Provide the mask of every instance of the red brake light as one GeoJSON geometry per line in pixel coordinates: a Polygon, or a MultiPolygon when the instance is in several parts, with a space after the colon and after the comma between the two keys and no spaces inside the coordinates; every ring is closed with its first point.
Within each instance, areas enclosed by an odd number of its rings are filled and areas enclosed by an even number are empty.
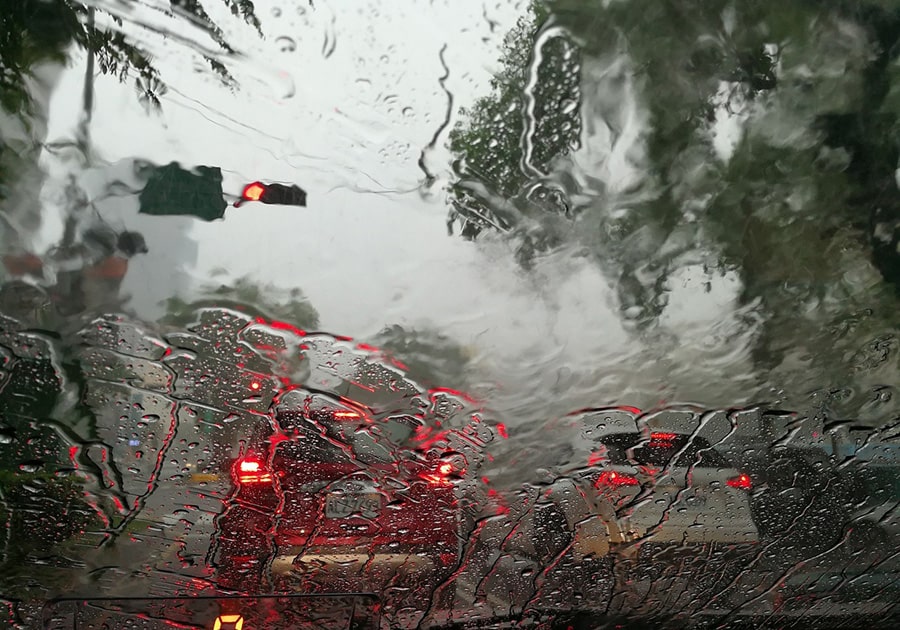
{"type": "Polygon", "coordinates": [[[639,482],[635,476],[613,471],[603,471],[594,483],[595,488],[610,487],[638,486],[639,482]]]}
{"type": "Polygon", "coordinates": [[[248,484],[271,483],[273,479],[271,474],[264,463],[258,459],[251,457],[239,459],[234,468],[234,473],[235,481],[240,484],[248,484]]]}
{"type": "Polygon", "coordinates": [[[443,462],[438,465],[436,472],[430,473],[422,473],[420,476],[431,484],[439,486],[451,486],[454,482],[454,477],[458,477],[460,473],[450,462],[443,462]]]}
{"type": "Polygon", "coordinates": [[[261,385],[259,381],[252,381],[250,384],[250,389],[254,391],[258,391],[261,387],[261,385]]]}
{"type": "Polygon", "coordinates": [[[672,442],[678,435],[674,433],[655,432],[651,434],[651,441],[672,442]]]}
{"type": "Polygon", "coordinates": [[[736,477],[731,478],[726,481],[727,485],[730,487],[743,490],[748,490],[752,489],[752,480],[749,475],[742,473],[736,477]]]}
{"type": "Polygon", "coordinates": [[[335,411],[333,417],[337,420],[345,420],[358,418],[362,417],[360,413],[353,411],[335,411]]]}

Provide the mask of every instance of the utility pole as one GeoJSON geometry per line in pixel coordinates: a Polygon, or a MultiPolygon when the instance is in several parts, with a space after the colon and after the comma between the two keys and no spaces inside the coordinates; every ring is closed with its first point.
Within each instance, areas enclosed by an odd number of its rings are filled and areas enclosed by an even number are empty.
{"type": "MultiPolygon", "coordinates": [[[[88,43],[86,47],[87,59],[83,91],[83,109],[76,133],[76,145],[83,156],[84,166],[88,166],[90,149],[89,136],[93,105],[94,55],[90,39],[95,22],[95,9],[91,6],[88,10],[86,26],[88,31],[88,43]]],[[[70,175],[69,192],[74,196],[72,206],[65,221],[63,234],[60,245],[60,249],[64,250],[72,246],[75,240],[77,227],[82,209],[87,205],[85,200],[81,200],[74,176],[70,175]]]]}

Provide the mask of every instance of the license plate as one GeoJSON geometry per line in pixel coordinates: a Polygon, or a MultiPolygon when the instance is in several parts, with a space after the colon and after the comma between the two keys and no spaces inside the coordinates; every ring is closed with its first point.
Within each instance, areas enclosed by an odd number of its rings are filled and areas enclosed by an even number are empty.
{"type": "Polygon", "coordinates": [[[376,518],[380,512],[381,504],[381,495],[377,493],[348,493],[341,492],[329,494],[326,498],[325,513],[326,518],[347,518],[357,513],[365,518],[376,518]]]}
{"type": "Polygon", "coordinates": [[[195,473],[191,475],[191,481],[197,483],[210,482],[214,482],[218,481],[219,477],[217,474],[208,473],[195,473]]]}

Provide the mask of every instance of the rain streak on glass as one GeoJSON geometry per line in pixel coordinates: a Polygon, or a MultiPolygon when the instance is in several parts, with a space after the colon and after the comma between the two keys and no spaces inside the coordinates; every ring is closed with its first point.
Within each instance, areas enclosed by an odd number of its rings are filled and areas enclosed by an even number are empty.
{"type": "Polygon", "coordinates": [[[16,0],[0,21],[0,624],[24,628],[320,628],[899,627],[900,334],[900,143],[900,4],[883,0],[832,3],[695,0],[465,2],[399,3],[260,0],[16,0]]]}

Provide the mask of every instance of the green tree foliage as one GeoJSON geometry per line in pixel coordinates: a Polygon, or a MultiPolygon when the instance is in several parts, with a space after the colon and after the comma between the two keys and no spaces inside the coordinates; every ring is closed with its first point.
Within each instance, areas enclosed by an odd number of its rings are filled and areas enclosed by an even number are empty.
{"type": "Polygon", "coordinates": [[[28,0],[14,1],[8,0],[0,13],[0,106],[11,112],[18,112],[26,107],[29,99],[25,79],[36,64],[47,61],[65,62],[67,49],[74,38],[74,33],[82,28],[77,14],[70,5],[62,0],[28,0]]]}
{"type": "Polygon", "coordinates": [[[166,303],[167,313],[160,322],[183,328],[197,320],[197,310],[205,308],[231,308],[251,315],[283,321],[303,329],[316,329],[320,321],[318,313],[298,287],[287,290],[244,276],[229,284],[205,284],[193,299],[185,299],[177,296],[168,299],[166,303]]]}
{"type": "Polygon", "coordinates": [[[690,0],[558,0],[535,6],[508,35],[491,92],[467,111],[449,139],[458,178],[451,187],[451,220],[462,219],[464,235],[474,236],[488,227],[514,233],[522,261],[564,242],[586,245],[616,287],[623,316],[640,329],[654,327],[666,307],[672,275],[686,265],[703,264],[709,272],[735,272],[742,281],[741,303],[762,316],[756,359],[773,367],[801,340],[822,349],[823,362],[846,362],[851,345],[896,312],[896,298],[878,276],[900,286],[900,199],[894,174],[898,165],[900,93],[900,3],[890,0],[853,2],[690,0]],[[590,143],[610,145],[638,174],[624,189],[596,170],[603,164],[582,150],[590,143]],[[865,312],[850,338],[837,341],[838,322],[865,312]],[[722,155],[721,130],[727,121],[736,129],[733,148],[722,155]],[[558,203],[540,205],[523,192],[551,190],[558,203]],[[630,138],[626,126],[630,116],[640,120],[630,138]],[[529,81],[538,58],[537,81],[529,81]],[[532,163],[522,157],[534,146],[532,163]]]}
{"type": "Polygon", "coordinates": [[[577,146],[581,122],[577,114],[579,100],[579,49],[564,32],[555,32],[548,27],[549,13],[539,4],[534,4],[504,39],[500,70],[491,81],[491,94],[478,100],[471,108],[462,112],[463,120],[450,132],[450,148],[457,157],[453,168],[458,178],[451,188],[452,200],[450,224],[459,223],[464,236],[474,238],[484,227],[496,227],[506,231],[515,227],[523,215],[539,213],[541,209],[556,212],[560,210],[560,198],[541,178],[547,175],[554,160],[577,146]],[[511,206],[502,210],[496,199],[510,200],[511,206]]]}
{"type": "MultiPolygon", "coordinates": [[[[88,19],[89,7],[78,0],[6,0],[0,15],[0,105],[9,112],[24,112],[30,104],[26,79],[36,64],[46,61],[65,61],[71,44],[95,54],[99,71],[125,80],[130,78],[134,81],[141,100],[150,106],[159,106],[159,97],[165,90],[164,84],[148,53],[137,43],[131,42],[120,30],[96,26],[88,19]]],[[[212,20],[198,0],[170,0],[170,9],[205,31],[225,54],[233,53],[234,49],[225,39],[220,27],[212,20]]],[[[221,0],[231,12],[261,32],[251,0],[221,0]]],[[[231,82],[231,76],[223,63],[210,55],[203,55],[212,70],[224,81],[231,82]]],[[[123,20],[111,15],[111,22],[120,28],[123,20]]]]}
{"type": "Polygon", "coordinates": [[[373,343],[401,362],[407,368],[406,375],[427,387],[440,386],[466,390],[471,384],[467,378],[467,369],[471,358],[464,347],[439,332],[429,329],[410,329],[397,325],[384,328],[374,339],[373,343]]]}

